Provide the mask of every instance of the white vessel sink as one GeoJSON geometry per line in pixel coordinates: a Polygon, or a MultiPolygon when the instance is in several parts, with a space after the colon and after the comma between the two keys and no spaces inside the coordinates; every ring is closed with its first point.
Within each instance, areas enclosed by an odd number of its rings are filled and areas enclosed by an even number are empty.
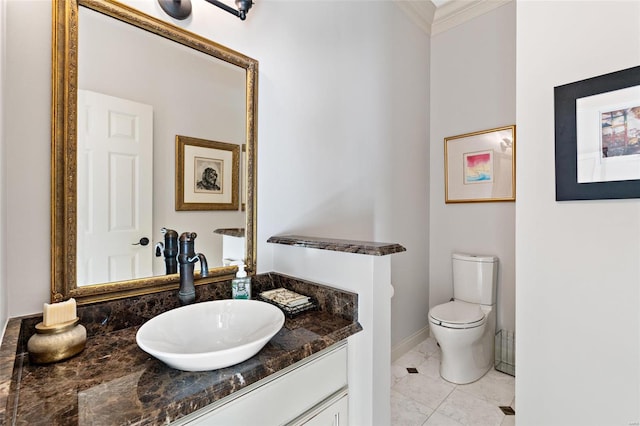
{"type": "Polygon", "coordinates": [[[231,299],[204,302],[177,308],[158,315],[141,326],[136,335],[137,344],[142,350],[164,362],[171,367],[186,371],[204,371],[217,369],[243,362],[260,351],[266,344],[282,327],[285,319],[282,311],[275,306],[264,302],[252,300],[235,300],[231,299]]]}

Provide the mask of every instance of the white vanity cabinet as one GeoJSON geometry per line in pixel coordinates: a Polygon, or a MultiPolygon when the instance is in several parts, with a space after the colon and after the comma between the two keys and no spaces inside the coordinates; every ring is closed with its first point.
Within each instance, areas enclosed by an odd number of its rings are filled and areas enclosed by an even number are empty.
{"type": "Polygon", "coordinates": [[[303,425],[308,426],[343,426],[348,424],[348,393],[346,387],[331,396],[311,410],[309,410],[291,422],[286,426],[299,426],[303,425]]]}
{"type": "Polygon", "coordinates": [[[347,349],[347,342],[343,341],[268,377],[213,404],[176,421],[175,425],[203,426],[222,425],[226,426],[239,425],[254,425],[269,426],[284,425],[345,426],[348,422],[347,349]]]}

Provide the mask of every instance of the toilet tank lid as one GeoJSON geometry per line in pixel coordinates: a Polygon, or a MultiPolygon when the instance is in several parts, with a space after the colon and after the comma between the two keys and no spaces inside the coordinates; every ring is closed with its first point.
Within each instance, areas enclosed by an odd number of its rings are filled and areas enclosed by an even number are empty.
{"type": "Polygon", "coordinates": [[[479,255],[459,253],[453,253],[452,256],[453,259],[475,262],[494,263],[498,261],[497,256],[489,255],[479,255]]]}

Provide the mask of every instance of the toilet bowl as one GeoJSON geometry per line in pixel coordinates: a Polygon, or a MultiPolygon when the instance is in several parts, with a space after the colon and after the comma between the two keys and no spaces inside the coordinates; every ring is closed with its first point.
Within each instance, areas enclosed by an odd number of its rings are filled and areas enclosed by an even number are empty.
{"type": "Polygon", "coordinates": [[[498,259],[494,256],[483,256],[453,253],[452,259],[454,297],[452,301],[435,306],[429,310],[428,318],[431,332],[441,348],[440,374],[445,380],[457,384],[471,383],[481,378],[494,364],[494,337],[496,325],[496,315],[495,308],[498,259]]]}
{"type": "Polygon", "coordinates": [[[440,346],[441,350],[440,374],[445,380],[457,384],[465,384],[473,382],[481,378],[493,366],[494,350],[495,311],[491,306],[485,306],[458,301],[453,301],[434,307],[429,313],[429,321],[432,334],[440,346]]]}

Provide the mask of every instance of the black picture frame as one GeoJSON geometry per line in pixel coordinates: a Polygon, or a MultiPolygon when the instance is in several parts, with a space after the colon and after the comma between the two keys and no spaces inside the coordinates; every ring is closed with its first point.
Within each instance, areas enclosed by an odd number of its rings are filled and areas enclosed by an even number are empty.
{"type": "Polygon", "coordinates": [[[581,98],[640,85],[640,66],[638,66],[559,86],[554,88],[555,144],[556,201],[612,199],[640,198],[640,179],[632,180],[578,183],[577,164],[577,135],[576,112],[576,100],[581,98]]]}

